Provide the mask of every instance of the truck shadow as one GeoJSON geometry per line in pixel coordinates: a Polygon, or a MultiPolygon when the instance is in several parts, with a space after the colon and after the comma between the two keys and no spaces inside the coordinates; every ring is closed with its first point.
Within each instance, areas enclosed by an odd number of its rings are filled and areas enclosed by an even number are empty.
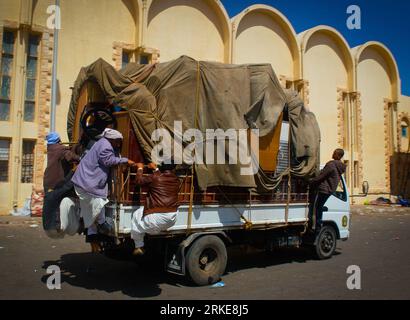
{"type": "MultiPolygon", "coordinates": [[[[228,260],[228,264],[226,270],[226,274],[232,273],[246,269],[259,268],[265,268],[294,263],[305,263],[316,260],[311,251],[306,248],[294,249],[279,249],[273,252],[267,252],[264,250],[260,250],[252,248],[233,248],[229,251],[228,260]]],[[[337,249],[333,256],[338,256],[340,253],[337,249]]]]}
{"type": "MultiPolygon", "coordinates": [[[[162,265],[151,265],[141,264],[132,259],[128,259],[121,261],[111,259],[101,254],[85,253],[63,254],[60,259],[55,261],[44,261],[42,268],[45,270],[52,265],[56,265],[60,267],[61,273],[61,283],[63,287],[65,283],[75,287],[79,287],[91,290],[95,290],[104,291],[108,293],[115,293],[119,292],[127,296],[135,298],[147,298],[159,296],[162,291],[159,285],[165,283],[172,285],[176,285],[174,278],[163,272],[162,265]]],[[[40,280],[46,284],[50,274],[46,274],[40,280]]]]}
{"type": "MultiPolygon", "coordinates": [[[[162,291],[159,285],[164,284],[176,287],[196,287],[185,278],[167,273],[163,268],[164,264],[160,261],[154,261],[150,263],[137,261],[133,258],[125,258],[120,261],[109,258],[101,254],[85,253],[63,254],[59,260],[51,261],[44,261],[42,268],[46,270],[50,265],[58,265],[61,271],[61,285],[65,283],[75,287],[79,287],[91,290],[97,290],[109,293],[119,293],[134,298],[150,298],[160,296],[162,291]]],[[[292,263],[305,263],[314,259],[309,251],[301,249],[288,249],[270,253],[261,250],[236,248],[230,248],[228,252],[228,263],[225,276],[242,270],[256,268],[263,268],[292,263]]],[[[40,279],[45,285],[50,275],[46,274],[40,279]]],[[[336,251],[335,255],[341,254],[336,251]]]]}

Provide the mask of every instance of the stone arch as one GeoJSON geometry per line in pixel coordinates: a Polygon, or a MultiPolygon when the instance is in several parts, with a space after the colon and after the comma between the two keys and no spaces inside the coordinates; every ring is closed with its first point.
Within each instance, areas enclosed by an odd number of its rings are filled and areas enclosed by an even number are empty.
{"type": "Polygon", "coordinates": [[[334,28],[327,26],[318,26],[302,33],[298,36],[300,45],[302,64],[302,77],[308,84],[309,97],[307,102],[311,110],[315,113],[322,131],[321,163],[325,163],[330,157],[333,151],[336,147],[340,147],[345,148],[346,152],[345,159],[351,158],[350,148],[351,144],[348,139],[357,136],[353,134],[348,135],[347,119],[346,115],[354,98],[349,95],[354,89],[355,85],[354,80],[354,64],[349,45],[343,36],[334,28]]]}
{"type": "Polygon", "coordinates": [[[121,0],[121,1],[126,8],[127,8],[133,19],[135,28],[134,43],[135,47],[139,46],[141,35],[142,10],[141,9],[142,7],[141,0],[121,0]]]}
{"type": "Polygon", "coordinates": [[[350,50],[350,47],[346,40],[341,33],[337,30],[329,26],[321,25],[303,32],[299,36],[299,41],[302,55],[302,59],[308,50],[311,49],[312,44],[312,40],[315,35],[322,34],[328,37],[333,40],[336,45],[335,49],[339,49],[335,52],[339,55],[341,60],[344,63],[348,77],[348,83],[347,83],[349,91],[353,91],[355,87],[355,67],[353,57],[350,50]]]}
{"type": "Polygon", "coordinates": [[[379,54],[383,59],[387,66],[388,67],[384,69],[389,76],[391,83],[391,95],[390,99],[394,101],[398,101],[400,97],[401,93],[400,78],[398,66],[394,56],[390,50],[383,44],[375,41],[371,41],[364,44],[353,49],[352,51],[354,55],[356,65],[363,61],[364,57],[363,57],[368,51],[373,50],[379,54]]]}
{"type": "Polygon", "coordinates": [[[148,0],[146,7],[146,19],[145,23],[146,35],[143,45],[161,50],[161,60],[167,60],[174,59],[182,55],[188,55],[194,58],[204,60],[210,60],[222,62],[230,62],[231,34],[231,27],[228,15],[220,1],[214,0],[174,0],[170,1],[152,0],[148,0]],[[182,38],[186,40],[182,42],[176,40],[182,38]],[[177,33],[174,35],[170,34],[173,32],[177,33]]]}
{"type": "Polygon", "coordinates": [[[249,7],[244,10],[232,19],[233,30],[232,63],[247,63],[251,62],[256,63],[267,62],[271,63],[276,73],[284,75],[295,80],[300,79],[300,53],[295,30],[287,18],[278,10],[270,6],[257,4],[249,7]],[[266,41],[271,41],[276,46],[272,46],[272,52],[269,52],[266,41]],[[244,51],[244,54],[239,54],[244,51]]]}
{"type": "Polygon", "coordinates": [[[400,81],[399,74],[396,62],[390,50],[380,42],[371,41],[357,47],[352,50],[355,58],[356,67],[357,89],[361,94],[362,104],[363,130],[363,143],[364,177],[373,187],[372,191],[389,193],[390,189],[390,157],[393,151],[396,140],[394,126],[396,126],[395,113],[396,105],[400,97],[400,81]]]}

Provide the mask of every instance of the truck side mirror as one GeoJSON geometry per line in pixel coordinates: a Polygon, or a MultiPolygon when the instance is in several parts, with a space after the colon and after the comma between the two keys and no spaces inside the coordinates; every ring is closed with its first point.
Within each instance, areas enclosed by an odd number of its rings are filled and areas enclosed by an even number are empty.
{"type": "Polygon", "coordinates": [[[363,181],[362,186],[362,193],[366,195],[367,197],[369,190],[369,185],[368,181],[363,181]]]}

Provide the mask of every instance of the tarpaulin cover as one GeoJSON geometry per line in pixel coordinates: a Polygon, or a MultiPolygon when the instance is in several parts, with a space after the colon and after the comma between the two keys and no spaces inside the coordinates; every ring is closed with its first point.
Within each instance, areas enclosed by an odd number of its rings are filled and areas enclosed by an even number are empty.
{"type": "MultiPolygon", "coordinates": [[[[71,140],[75,121],[81,87],[89,80],[97,83],[109,101],[128,110],[136,136],[147,160],[151,160],[151,152],[155,144],[151,137],[152,132],[159,128],[166,128],[173,138],[181,138],[182,133],[191,128],[199,129],[206,138],[206,129],[245,129],[252,128],[259,129],[260,138],[267,135],[274,129],[281,114],[288,109],[292,142],[292,172],[299,176],[312,176],[317,168],[320,133],[314,115],[305,109],[302,102],[291,92],[286,93],[282,88],[270,64],[237,65],[198,61],[183,55],[178,59],[169,62],[150,65],[129,64],[124,69],[117,71],[108,63],[101,59],[87,67],[82,68],[74,85],[67,121],[68,134],[71,140]],[[174,132],[174,121],[182,121],[182,132],[174,132]]],[[[255,188],[262,190],[271,190],[278,180],[267,176],[261,170],[255,175],[242,175],[240,171],[241,163],[221,165],[195,164],[199,187],[204,190],[207,186],[231,186],[255,188]]],[[[238,141],[243,144],[247,141],[238,141]]]]}

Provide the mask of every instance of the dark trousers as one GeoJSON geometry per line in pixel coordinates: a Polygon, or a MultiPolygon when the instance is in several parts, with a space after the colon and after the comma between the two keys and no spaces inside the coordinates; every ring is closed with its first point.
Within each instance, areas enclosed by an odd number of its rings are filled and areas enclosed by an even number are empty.
{"type": "Polygon", "coordinates": [[[323,212],[323,208],[326,202],[330,196],[330,194],[326,194],[318,192],[316,195],[313,202],[311,202],[309,210],[309,220],[310,228],[315,230],[317,232],[321,229],[322,225],[323,212]]]}

